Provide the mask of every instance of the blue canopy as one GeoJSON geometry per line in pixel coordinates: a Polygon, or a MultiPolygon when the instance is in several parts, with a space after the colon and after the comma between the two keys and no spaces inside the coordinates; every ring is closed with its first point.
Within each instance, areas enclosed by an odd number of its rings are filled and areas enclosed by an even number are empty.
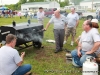
{"type": "Polygon", "coordinates": [[[10,8],[6,7],[0,7],[0,10],[8,10],[10,8]]]}

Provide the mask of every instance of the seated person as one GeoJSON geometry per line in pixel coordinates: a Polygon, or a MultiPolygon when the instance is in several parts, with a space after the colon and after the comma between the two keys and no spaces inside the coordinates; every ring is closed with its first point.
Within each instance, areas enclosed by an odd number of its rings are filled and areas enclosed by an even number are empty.
{"type": "Polygon", "coordinates": [[[0,75],[28,75],[32,74],[29,72],[31,69],[31,65],[27,64],[23,65],[22,64],[24,60],[25,52],[22,52],[20,57],[19,54],[17,50],[15,49],[14,48],[16,44],[16,39],[17,39],[15,35],[11,34],[8,34],[6,37],[6,45],[2,46],[0,49],[0,75]]]}
{"type": "Polygon", "coordinates": [[[83,24],[83,27],[84,31],[82,32],[80,40],[78,44],[78,49],[76,50],[74,50],[71,52],[72,60],[73,65],[77,67],[82,67],[83,63],[86,61],[86,57],[91,56],[96,57],[96,52],[97,52],[100,45],[100,39],[99,32],[98,31],[93,29],[92,27],[92,23],[90,21],[86,20],[83,24]]]}

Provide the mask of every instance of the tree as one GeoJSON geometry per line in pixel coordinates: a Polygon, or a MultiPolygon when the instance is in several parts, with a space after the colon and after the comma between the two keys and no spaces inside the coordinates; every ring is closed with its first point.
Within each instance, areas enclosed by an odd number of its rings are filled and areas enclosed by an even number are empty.
{"type": "Polygon", "coordinates": [[[44,2],[46,0],[30,0],[27,2],[44,2]]]}
{"type": "MultiPolygon", "coordinates": [[[[58,2],[60,3],[60,7],[63,7],[69,4],[69,0],[65,0],[62,2],[58,2]]],[[[61,0],[59,0],[59,1],[60,1],[61,0]]]]}
{"type": "Polygon", "coordinates": [[[84,0],[71,0],[76,6],[78,4],[82,1],[84,0]]]}
{"type": "MultiPolygon", "coordinates": [[[[15,4],[8,5],[4,5],[6,6],[13,10],[20,10],[21,8],[21,4],[23,4],[27,2],[27,1],[28,0],[19,0],[19,2],[15,4]]],[[[62,3],[61,0],[49,0],[50,1],[55,1],[59,2],[61,7],[63,7],[67,5],[68,5],[69,1],[68,3],[69,0],[64,0],[62,3]]],[[[29,0],[28,2],[40,2],[47,1],[47,0],[29,0]]]]}
{"type": "Polygon", "coordinates": [[[19,0],[18,4],[19,3],[21,3],[22,4],[27,2],[27,0],[19,0]]]}
{"type": "Polygon", "coordinates": [[[35,2],[37,0],[30,0],[27,2],[35,2]]]}

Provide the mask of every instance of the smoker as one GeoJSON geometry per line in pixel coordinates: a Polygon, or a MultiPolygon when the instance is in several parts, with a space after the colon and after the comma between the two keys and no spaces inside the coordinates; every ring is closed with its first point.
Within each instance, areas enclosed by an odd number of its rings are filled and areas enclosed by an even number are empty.
{"type": "Polygon", "coordinates": [[[43,26],[44,25],[37,23],[21,23],[17,24],[13,21],[11,25],[5,25],[0,27],[0,42],[4,44],[7,42],[5,42],[6,36],[6,35],[11,34],[12,34],[16,35],[17,39],[16,46],[19,47],[21,47],[19,46],[23,44],[26,46],[24,48],[28,47],[33,45],[34,47],[39,48],[40,48],[42,44],[43,34],[43,30],[42,32],[43,26]],[[30,45],[26,43],[28,43],[31,42],[33,43],[30,45]]]}

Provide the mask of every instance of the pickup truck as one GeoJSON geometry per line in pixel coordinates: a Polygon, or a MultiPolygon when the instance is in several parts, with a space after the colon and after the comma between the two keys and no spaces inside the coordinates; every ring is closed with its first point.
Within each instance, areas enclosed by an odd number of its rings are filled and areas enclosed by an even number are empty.
{"type": "Polygon", "coordinates": [[[94,12],[90,12],[86,11],[88,12],[83,12],[82,14],[82,18],[86,18],[88,20],[93,20],[91,19],[96,18],[96,13],[94,12]]]}
{"type": "Polygon", "coordinates": [[[53,13],[54,15],[54,11],[58,9],[56,8],[52,8],[54,9],[48,9],[44,10],[46,18],[47,17],[51,17],[52,15],[53,13]]]}

